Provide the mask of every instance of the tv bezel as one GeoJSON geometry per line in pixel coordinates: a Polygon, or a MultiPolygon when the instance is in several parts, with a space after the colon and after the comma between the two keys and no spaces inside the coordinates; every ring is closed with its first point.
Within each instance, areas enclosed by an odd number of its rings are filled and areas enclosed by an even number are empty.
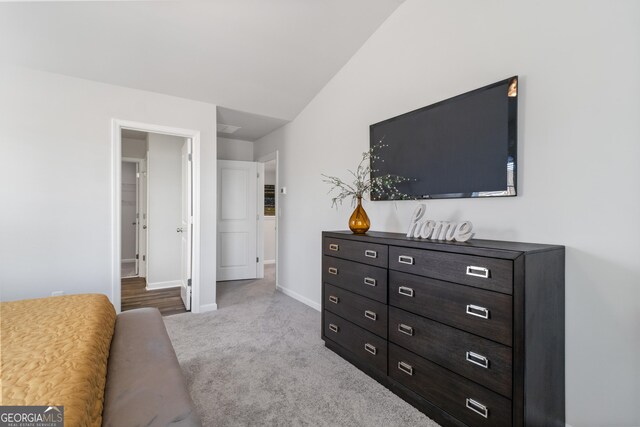
{"type": "MultiPolygon", "coordinates": [[[[517,111],[519,83],[519,76],[517,75],[499,81],[426,106],[370,125],[369,140],[370,148],[379,141],[373,141],[373,130],[376,126],[399,120],[424,111],[455,101],[465,98],[486,90],[502,85],[507,84],[507,89],[515,78],[516,84],[516,91],[515,96],[504,95],[508,97],[507,146],[508,157],[513,159],[512,173],[513,185],[513,190],[510,192],[509,179],[509,163],[508,161],[505,170],[507,174],[507,188],[502,191],[498,190],[489,192],[459,193],[432,194],[412,197],[407,199],[377,198],[371,192],[370,197],[371,201],[423,200],[440,199],[467,198],[502,197],[514,197],[518,195],[517,186],[517,147],[518,143],[517,138],[517,111]]],[[[373,177],[373,170],[370,175],[373,177]]]]}

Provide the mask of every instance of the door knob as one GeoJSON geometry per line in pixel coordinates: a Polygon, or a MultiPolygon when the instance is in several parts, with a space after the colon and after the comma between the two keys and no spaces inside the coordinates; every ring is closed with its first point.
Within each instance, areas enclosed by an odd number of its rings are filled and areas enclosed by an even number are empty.
{"type": "Polygon", "coordinates": [[[175,230],[179,233],[183,232],[183,228],[179,227],[175,230]]]}

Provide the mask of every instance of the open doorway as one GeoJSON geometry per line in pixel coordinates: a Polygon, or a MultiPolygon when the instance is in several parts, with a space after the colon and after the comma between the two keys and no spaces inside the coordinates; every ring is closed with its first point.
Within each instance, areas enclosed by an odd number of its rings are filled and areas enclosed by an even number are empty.
{"type": "Polygon", "coordinates": [[[264,212],[263,235],[264,277],[275,286],[276,282],[277,253],[276,249],[277,231],[277,209],[276,200],[277,178],[277,158],[272,159],[264,162],[264,172],[265,176],[264,185],[264,212]]]}
{"type": "Polygon", "coordinates": [[[137,277],[139,274],[139,265],[138,260],[140,256],[139,239],[139,231],[138,227],[140,214],[139,209],[139,182],[140,170],[138,161],[123,158],[121,167],[122,173],[121,208],[122,223],[121,238],[121,273],[123,278],[137,277]]]}
{"type": "Polygon", "coordinates": [[[217,302],[220,309],[244,302],[249,298],[258,298],[270,295],[276,291],[278,259],[277,253],[278,203],[278,160],[277,151],[254,162],[218,160],[218,207],[219,211],[218,224],[218,253],[220,258],[218,263],[217,302]],[[255,228],[255,237],[247,238],[251,220],[255,228]],[[240,221],[246,218],[248,224],[240,229],[240,221]],[[245,264],[251,274],[242,276],[245,264]],[[255,256],[255,266],[249,266],[252,256],[255,256]],[[253,184],[245,185],[252,180],[253,184]],[[247,211],[254,215],[246,215],[247,211]],[[243,198],[237,198],[241,193],[243,198]],[[243,266],[242,270],[236,269],[243,266]]]}
{"type": "Polygon", "coordinates": [[[195,273],[199,258],[198,253],[194,249],[194,236],[197,232],[199,201],[193,165],[195,158],[193,138],[171,132],[165,133],[142,130],[143,126],[120,126],[117,130],[119,134],[119,166],[117,182],[119,191],[118,257],[120,261],[118,271],[119,283],[113,294],[122,311],[145,307],[157,307],[164,316],[191,310],[195,273]]]}
{"type": "Polygon", "coordinates": [[[146,277],[146,201],[146,171],[147,133],[128,130],[123,130],[121,139],[122,143],[121,168],[121,274],[122,278],[146,277]]]}
{"type": "Polygon", "coordinates": [[[121,206],[121,255],[122,259],[121,306],[123,311],[145,307],[157,307],[164,316],[190,310],[190,298],[184,298],[188,292],[191,264],[191,230],[188,224],[191,208],[191,176],[189,164],[190,142],[188,138],[124,129],[122,133],[121,206]]]}

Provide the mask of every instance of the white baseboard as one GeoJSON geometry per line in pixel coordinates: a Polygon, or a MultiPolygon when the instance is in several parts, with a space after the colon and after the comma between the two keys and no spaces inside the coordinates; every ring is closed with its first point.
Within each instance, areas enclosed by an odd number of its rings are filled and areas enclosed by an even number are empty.
{"type": "Polygon", "coordinates": [[[173,280],[175,281],[155,282],[151,283],[147,283],[146,288],[146,290],[154,290],[171,288],[180,287],[182,284],[181,280],[173,280]]]}
{"type": "Polygon", "coordinates": [[[277,263],[276,262],[275,260],[264,260],[264,265],[273,264],[277,263]]]}
{"type": "Polygon", "coordinates": [[[218,303],[213,303],[209,304],[205,304],[200,306],[199,313],[209,312],[211,311],[215,311],[218,309],[217,304],[218,303]]]}
{"type": "Polygon", "coordinates": [[[283,287],[276,283],[276,289],[288,296],[289,296],[316,310],[319,311],[321,310],[321,305],[287,288],[283,287]]]}
{"type": "Polygon", "coordinates": [[[129,263],[137,261],[135,259],[135,258],[133,259],[122,259],[121,262],[124,263],[129,263]]]}

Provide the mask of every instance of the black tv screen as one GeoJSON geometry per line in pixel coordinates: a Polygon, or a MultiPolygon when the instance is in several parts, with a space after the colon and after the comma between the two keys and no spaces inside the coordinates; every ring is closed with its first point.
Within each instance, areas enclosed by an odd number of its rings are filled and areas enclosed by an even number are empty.
{"type": "Polygon", "coordinates": [[[501,196],[516,196],[517,106],[517,76],[510,78],[378,123],[370,125],[370,144],[375,156],[371,161],[372,177],[380,177],[388,174],[400,176],[410,179],[397,186],[403,197],[371,192],[371,200],[456,198],[501,196]]]}

